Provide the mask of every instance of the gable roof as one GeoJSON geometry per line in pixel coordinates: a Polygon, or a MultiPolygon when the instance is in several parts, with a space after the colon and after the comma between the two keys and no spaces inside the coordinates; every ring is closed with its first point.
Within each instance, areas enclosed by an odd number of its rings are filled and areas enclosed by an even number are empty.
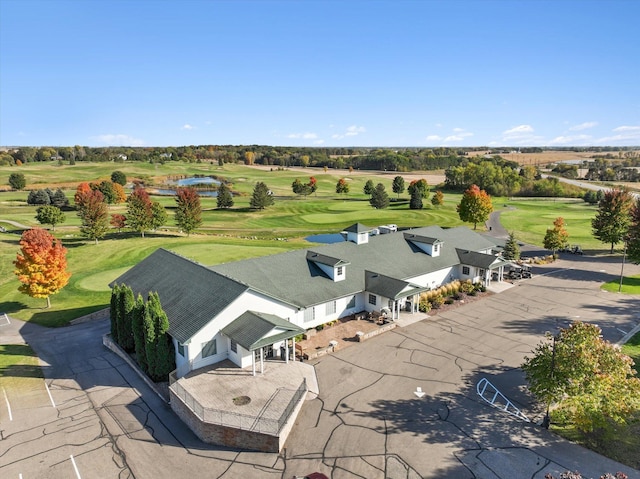
{"type": "Polygon", "coordinates": [[[248,351],[252,351],[268,344],[272,344],[285,339],[293,337],[304,332],[303,329],[286,320],[274,315],[252,311],[246,311],[224,328],[221,330],[224,334],[239,344],[248,351]],[[270,335],[267,334],[277,329],[281,331],[279,333],[270,335]]]}
{"type": "Polygon", "coordinates": [[[496,267],[502,264],[503,265],[511,263],[496,256],[457,248],[456,250],[461,263],[467,265],[488,269],[492,266],[496,267]]]}
{"type": "Polygon", "coordinates": [[[444,243],[439,239],[425,236],[417,235],[412,233],[404,232],[404,238],[415,243],[421,243],[433,245],[436,244],[440,244],[444,243]]]}
{"type": "Polygon", "coordinates": [[[307,254],[307,260],[313,261],[313,262],[333,267],[349,265],[349,262],[344,260],[312,251],[308,249],[307,254]]]}
{"type": "Polygon", "coordinates": [[[248,290],[248,286],[228,278],[201,265],[162,248],[157,250],[111,283],[126,284],[133,290],[135,297],[140,294],[146,299],[149,292],[154,291],[158,293],[163,308],[169,319],[169,334],[181,343],[185,343],[196,333],[240,295],[248,290]]]}
{"type": "Polygon", "coordinates": [[[313,252],[333,258],[347,258],[349,263],[344,280],[335,282],[326,277],[315,263],[307,260],[308,250],[304,249],[212,266],[212,270],[244,284],[248,284],[254,290],[302,309],[334,299],[356,294],[365,290],[365,271],[380,271],[390,278],[405,280],[421,275],[460,265],[460,260],[456,248],[473,251],[488,251],[496,244],[466,227],[446,229],[436,226],[412,229],[407,232],[423,237],[438,238],[444,245],[437,257],[431,256],[407,240],[403,234],[393,233],[369,237],[369,242],[358,245],[348,241],[313,247],[313,252]]]}
{"type": "Polygon", "coordinates": [[[360,223],[356,223],[348,227],[343,230],[345,232],[358,233],[362,233],[371,231],[375,229],[376,228],[370,227],[369,227],[360,223]]]}
{"type": "Polygon", "coordinates": [[[429,287],[421,287],[412,283],[394,278],[371,271],[365,271],[365,287],[366,291],[388,298],[397,299],[408,294],[412,294],[427,290],[429,287]]]}

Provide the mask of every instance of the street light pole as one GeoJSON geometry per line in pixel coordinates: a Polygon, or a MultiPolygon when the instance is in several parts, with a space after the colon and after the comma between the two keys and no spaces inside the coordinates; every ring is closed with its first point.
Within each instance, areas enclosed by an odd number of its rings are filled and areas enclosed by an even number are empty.
{"type": "MultiPolygon", "coordinates": [[[[552,353],[550,373],[550,379],[552,383],[554,378],[555,364],[556,340],[557,335],[558,334],[554,334],[553,338],[552,349],[552,353]]],[[[549,400],[547,404],[546,414],[543,420],[542,425],[545,429],[549,429],[550,423],[550,406],[551,400],[549,400]]]]}
{"type": "Polygon", "coordinates": [[[627,246],[627,242],[625,239],[624,243],[623,256],[621,268],[620,279],[619,287],[618,292],[621,292],[622,287],[623,283],[623,272],[625,263],[627,246]]]}

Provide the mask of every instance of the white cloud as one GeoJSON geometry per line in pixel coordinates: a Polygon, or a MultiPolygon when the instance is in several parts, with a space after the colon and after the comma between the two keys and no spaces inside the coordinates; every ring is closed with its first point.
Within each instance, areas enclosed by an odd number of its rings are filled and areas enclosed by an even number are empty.
{"type": "Polygon", "coordinates": [[[145,144],[144,140],[135,138],[128,135],[120,134],[103,134],[91,138],[93,140],[108,146],[142,146],[145,144]]]}
{"type": "Polygon", "coordinates": [[[548,142],[549,145],[574,145],[587,144],[593,138],[589,135],[569,135],[567,136],[559,136],[548,142]]]}
{"type": "Polygon", "coordinates": [[[319,139],[321,140],[316,140],[312,143],[316,145],[320,145],[324,144],[325,140],[319,139]]]}
{"type": "Polygon", "coordinates": [[[187,123],[188,124],[184,124],[181,128],[183,130],[190,130],[194,129],[194,126],[191,125],[187,123]]]}
{"type": "Polygon", "coordinates": [[[365,127],[353,125],[347,128],[347,133],[346,131],[345,136],[357,136],[358,134],[366,132],[366,131],[365,127]]]}
{"type": "Polygon", "coordinates": [[[287,134],[287,138],[294,139],[317,139],[318,137],[319,136],[315,133],[307,132],[303,133],[292,133],[288,135],[287,134]]]}
{"type": "Polygon", "coordinates": [[[454,128],[453,131],[455,133],[459,133],[464,132],[464,129],[460,128],[454,128]]]}
{"type": "Polygon", "coordinates": [[[453,134],[443,137],[439,135],[433,134],[427,136],[426,139],[427,142],[437,142],[440,144],[463,141],[466,138],[473,136],[473,133],[466,131],[462,128],[453,128],[452,130],[453,134]]]}
{"type": "Polygon", "coordinates": [[[427,141],[438,141],[442,139],[440,136],[436,135],[428,135],[426,138],[427,141]]]}
{"type": "Polygon", "coordinates": [[[586,122],[573,126],[569,128],[569,131],[581,131],[583,130],[592,128],[598,125],[598,122],[586,122]]]}
{"type": "Polygon", "coordinates": [[[613,144],[618,144],[627,146],[633,144],[638,144],[640,141],[640,126],[630,126],[627,125],[614,128],[612,131],[618,134],[598,139],[596,143],[602,145],[613,144]]]}
{"type": "Polygon", "coordinates": [[[523,136],[523,134],[527,134],[535,132],[534,131],[533,127],[529,125],[524,125],[524,124],[512,128],[503,132],[504,137],[505,136],[523,136]]]}
{"type": "Polygon", "coordinates": [[[618,132],[630,132],[631,134],[636,133],[640,133],[640,126],[621,126],[616,128],[615,128],[611,131],[618,132]]]}
{"type": "Polygon", "coordinates": [[[343,134],[333,134],[332,137],[334,139],[341,139],[347,137],[353,137],[366,132],[366,128],[362,126],[352,125],[353,126],[349,126],[343,134]]]}

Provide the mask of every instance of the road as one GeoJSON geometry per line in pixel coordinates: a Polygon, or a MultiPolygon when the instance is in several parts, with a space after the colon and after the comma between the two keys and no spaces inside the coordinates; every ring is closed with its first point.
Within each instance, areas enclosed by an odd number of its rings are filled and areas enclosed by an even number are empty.
{"type": "MultiPolygon", "coordinates": [[[[486,377],[534,422],[541,419],[543,412],[526,392],[519,366],[545,333],[576,319],[599,323],[606,338],[615,341],[640,324],[640,298],[599,291],[600,282],[618,277],[621,259],[614,257],[571,257],[534,270],[535,277],[505,291],[395,330],[322,358],[314,363],[320,386],[320,396],[306,402],[281,454],[257,453],[213,447],[200,442],[171,411],[119,358],[101,346],[101,335],[109,329],[105,320],[50,330],[16,321],[0,327],[0,343],[26,340],[40,356],[55,407],[43,390],[38,398],[26,401],[13,394],[13,420],[9,422],[5,405],[0,406],[0,478],[189,478],[224,478],[253,477],[281,479],[318,470],[333,478],[426,478],[437,477],[509,479],[516,477],[542,478],[544,473],[578,469],[589,477],[620,469],[635,478],[639,473],[568,442],[539,427],[510,416],[484,402],[476,393],[476,383],[486,377]],[[415,394],[420,386],[424,397],[415,394]]],[[[625,265],[627,274],[640,274],[639,266],[625,265]]]]}

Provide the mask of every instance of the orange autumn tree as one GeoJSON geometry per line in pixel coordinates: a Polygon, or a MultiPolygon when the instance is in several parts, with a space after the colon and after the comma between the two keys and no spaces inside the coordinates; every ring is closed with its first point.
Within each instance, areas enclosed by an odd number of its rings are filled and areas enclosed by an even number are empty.
{"type": "Polygon", "coordinates": [[[67,270],[66,250],[59,241],[47,231],[41,228],[35,228],[24,231],[20,241],[21,250],[18,254],[14,264],[16,268],[14,272],[22,284],[18,290],[34,298],[47,298],[47,309],[51,306],[50,295],[57,293],[67,284],[71,275],[67,270]]]}

